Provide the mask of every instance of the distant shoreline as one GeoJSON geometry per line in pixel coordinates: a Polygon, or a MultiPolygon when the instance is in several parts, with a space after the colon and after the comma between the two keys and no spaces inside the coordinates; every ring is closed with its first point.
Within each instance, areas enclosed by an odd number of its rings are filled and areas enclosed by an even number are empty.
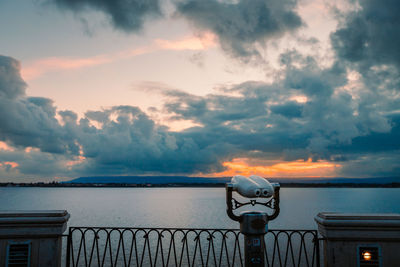
{"type": "MultiPolygon", "coordinates": [[[[188,183],[182,184],[178,183],[164,184],[137,184],[115,183],[61,183],[51,182],[49,183],[0,183],[0,187],[51,187],[74,188],[106,188],[104,187],[113,188],[186,188],[184,187],[193,188],[218,188],[225,187],[225,184],[221,183],[209,183],[211,184],[203,183],[199,184],[195,183],[188,183]]],[[[377,184],[365,183],[280,183],[281,188],[400,188],[400,183],[377,184]]]]}

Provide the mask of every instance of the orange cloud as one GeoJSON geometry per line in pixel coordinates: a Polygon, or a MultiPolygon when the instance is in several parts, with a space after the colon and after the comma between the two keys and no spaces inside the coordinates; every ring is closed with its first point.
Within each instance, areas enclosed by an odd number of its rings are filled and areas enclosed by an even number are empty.
{"type": "Polygon", "coordinates": [[[14,151],[14,148],[11,147],[6,143],[2,141],[0,141],[0,150],[10,151],[14,151]]]}
{"type": "Polygon", "coordinates": [[[129,58],[162,50],[203,50],[216,45],[216,37],[211,33],[204,33],[195,37],[190,36],[179,40],[170,40],[156,39],[152,45],[121,51],[116,53],[99,55],[91,57],[81,58],[53,57],[42,59],[29,63],[21,69],[21,74],[24,80],[31,80],[49,72],[64,70],[71,70],[105,64],[129,58]]]}
{"type": "Polygon", "coordinates": [[[111,57],[106,55],[102,55],[98,56],[86,58],[60,58],[54,57],[42,59],[34,62],[30,64],[26,67],[22,68],[21,73],[22,77],[26,80],[30,80],[42,75],[42,74],[53,71],[62,70],[75,69],[97,65],[107,63],[113,60],[111,57]]]}
{"type": "Polygon", "coordinates": [[[1,163],[0,161],[0,167],[1,167],[8,165],[12,167],[10,168],[15,168],[19,166],[20,165],[16,162],[12,162],[8,161],[7,162],[3,162],[1,163]]]}
{"type": "Polygon", "coordinates": [[[69,160],[66,164],[67,167],[71,167],[78,164],[83,163],[85,161],[86,157],[82,156],[76,156],[78,157],[74,160],[70,161],[69,160]]]}
{"type": "Polygon", "coordinates": [[[295,101],[299,103],[304,103],[308,102],[308,98],[306,96],[302,95],[295,95],[297,96],[293,96],[288,99],[294,101],[295,101]]]}
{"type": "Polygon", "coordinates": [[[160,49],[171,50],[203,50],[207,49],[216,45],[216,37],[214,34],[210,33],[205,33],[197,37],[186,37],[180,40],[165,40],[157,39],[155,42],[160,49]]]}
{"type": "Polygon", "coordinates": [[[260,165],[252,165],[248,163],[248,159],[239,158],[233,160],[230,162],[224,162],[223,164],[227,169],[226,171],[218,173],[212,174],[212,176],[228,176],[241,175],[248,176],[253,174],[268,177],[332,177],[336,176],[336,170],[341,167],[341,165],[326,161],[320,161],[314,162],[310,159],[306,161],[302,160],[287,162],[280,162],[268,166],[260,165]]]}

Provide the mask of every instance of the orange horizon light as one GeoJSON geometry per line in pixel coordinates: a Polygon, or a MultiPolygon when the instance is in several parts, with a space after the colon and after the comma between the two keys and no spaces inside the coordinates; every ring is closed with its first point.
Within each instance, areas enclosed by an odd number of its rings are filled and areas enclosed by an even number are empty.
{"type": "Polygon", "coordinates": [[[318,161],[314,162],[310,159],[306,160],[300,160],[288,162],[282,162],[274,163],[268,162],[264,165],[259,165],[249,164],[249,159],[243,158],[236,158],[229,162],[224,162],[223,165],[226,169],[225,171],[217,173],[213,173],[212,176],[217,176],[221,177],[224,176],[245,175],[243,176],[255,175],[273,177],[322,177],[335,177],[337,169],[343,167],[339,164],[326,161],[318,161]]]}

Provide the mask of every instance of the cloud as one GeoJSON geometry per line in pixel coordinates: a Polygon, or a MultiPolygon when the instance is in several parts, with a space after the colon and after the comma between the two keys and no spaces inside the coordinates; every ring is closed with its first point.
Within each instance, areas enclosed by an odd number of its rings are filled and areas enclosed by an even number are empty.
{"type": "Polygon", "coordinates": [[[234,2],[226,2],[214,0],[189,0],[177,2],[177,9],[179,13],[201,30],[211,31],[217,36],[223,49],[233,56],[248,60],[249,57],[260,57],[259,53],[256,48],[256,45],[264,42],[269,39],[278,37],[284,33],[293,31],[302,25],[302,21],[295,11],[296,1],[283,1],[241,0],[234,2]]]}
{"type": "Polygon", "coordinates": [[[53,105],[53,101],[47,98],[35,97],[26,97],[25,90],[26,85],[20,76],[20,65],[16,60],[9,57],[0,56],[0,114],[3,114],[0,118],[0,140],[8,143],[14,146],[28,147],[28,146],[40,148],[42,151],[56,153],[64,153],[74,146],[66,135],[65,137],[62,127],[58,123],[55,117],[56,113],[56,109],[53,105]]]}
{"type": "MultiPolygon", "coordinates": [[[[196,50],[206,49],[213,46],[218,41],[224,51],[230,55],[245,62],[262,59],[266,42],[270,40],[275,40],[288,33],[292,33],[305,24],[297,13],[297,0],[274,0],[270,1],[256,0],[223,1],[215,0],[183,0],[171,2],[172,7],[177,15],[183,17],[193,25],[196,30],[200,32],[201,40],[194,38],[174,41],[164,40],[155,40],[159,47],[170,50],[181,50],[185,49],[196,50]]],[[[154,18],[162,16],[160,0],[132,0],[128,1],[122,0],[113,1],[105,0],[45,0],[52,3],[62,10],[70,10],[81,15],[88,10],[100,11],[109,17],[113,26],[117,29],[128,32],[137,32],[142,29],[146,19],[154,18]]],[[[87,20],[81,18],[83,24],[87,26],[87,20]]]]}
{"type": "Polygon", "coordinates": [[[102,12],[110,18],[112,24],[115,28],[123,30],[127,32],[135,32],[141,30],[146,19],[150,17],[157,17],[161,16],[160,4],[158,0],[128,0],[130,1],[122,0],[76,0],[72,1],[66,0],[47,0],[48,2],[56,4],[61,9],[67,9],[79,13],[88,9],[91,9],[102,12]]]}
{"type": "Polygon", "coordinates": [[[172,40],[174,41],[168,40],[156,39],[155,42],[157,46],[164,50],[205,50],[211,47],[215,46],[216,43],[215,38],[216,38],[214,34],[207,32],[197,36],[190,37],[186,37],[180,40],[172,40]]]}
{"type": "Polygon", "coordinates": [[[0,55],[0,98],[9,99],[14,99],[19,96],[24,95],[26,87],[26,83],[22,79],[20,76],[20,63],[16,60],[12,58],[0,55]]]}
{"type": "Polygon", "coordinates": [[[46,73],[51,72],[63,70],[70,70],[94,66],[111,62],[114,59],[110,56],[103,55],[99,56],[86,58],[64,58],[54,57],[42,59],[32,62],[22,69],[22,75],[26,80],[30,80],[38,77],[46,73]]]}
{"type": "Polygon", "coordinates": [[[373,0],[367,1],[359,1],[360,8],[357,10],[346,15],[342,24],[335,32],[331,34],[332,45],[340,58],[359,65],[363,69],[367,69],[375,65],[395,65],[398,69],[400,66],[400,52],[398,48],[400,45],[400,19],[398,15],[400,11],[400,2],[393,0],[385,0],[383,1],[373,0]]]}
{"type": "MultiPolygon", "coordinates": [[[[181,133],[205,144],[222,143],[231,148],[231,153],[221,154],[222,158],[255,157],[269,157],[289,161],[298,160],[329,161],[334,162],[348,159],[346,166],[351,166],[351,161],[358,162],[364,157],[378,151],[387,156],[399,150],[399,136],[397,119],[382,112],[390,109],[396,113],[397,108],[390,104],[393,98],[384,90],[377,92],[364,83],[356,97],[342,88],[348,85],[347,70],[344,66],[337,63],[328,68],[321,68],[313,58],[304,57],[293,51],[282,56],[285,63],[284,78],[271,84],[259,82],[247,82],[222,90],[229,94],[197,96],[178,91],[166,93],[170,100],[166,105],[167,112],[174,114],[176,119],[192,120],[202,126],[181,133]],[[290,99],[301,99],[302,101],[294,101],[290,99]],[[381,139],[388,140],[384,143],[381,139]]],[[[389,161],[385,166],[388,173],[395,168],[389,161]]]]}
{"type": "MultiPolygon", "coordinates": [[[[176,51],[189,50],[200,51],[208,49],[215,46],[215,36],[210,33],[204,33],[196,36],[186,36],[177,40],[173,40],[157,39],[150,45],[108,54],[103,54],[90,57],[75,58],[61,57],[51,57],[37,60],[27,63],[21,70],[22,77],[26,80],[31,80],[39,77],[47,73],[61,71],[74,70],[106,64],[135,57],[140,55],[147,54],[162,50],[169,51],[176,51]]],[[[26,86],[22,79],[21,80],[22,84],[18,85],[22,88],[26,86]]],[[[17,61],[12,64],[19,64],[17,61]]],[[[21,68],[18,65],[18,70],[21,68]]]]}
{"type": "MultiPolygon", "coordinates": [[[[281,55],[282,69],[278,79],[271,83],[252,81],[224,87],[214,94],[199,96],[171,88],[162,91],[166,100],[162,112],[175,121],[191,121],[193,126],[178,132],[156,122],[138,107],[128,106],[116,106],[105,109],[89,111],[80,119],[73,111],[58,111],[50,99],[39,97],[28,97],[24,91],[26,86],[19,74],[19,63],[10,57],[1,57],[0,77],[7,77],[0,81],[0,141],[0,160],[3,164],[0,171],[6,177],[24,176],[29,177],[70,176],[118,174],[202,174],[207,175],[229,173],[234,169],[235,160],[242,159],[265,161],[274,160],[274,166],[265,169],[253,164],[254,170],[288,174],[297,169],[304,174],[315,174],[318,167],[324,175],[330,175],[374,176],[397,174],[399,167],[392,158],[400,152],[400,118],[395,99],[387,89],[373,90],[362,78],[357,84],[352,85],[346,65],[336,63],[329,67],[321,67],[314,58],[303,56],[295,50],[281,55]],[[355,169],[368,164],[372,165],[360,172],[355,169]],[[379,163],[375,169],[372,163],[375,158],[379,163]]],[[[153,90],[158,90],[159,85],[153,84],[153,90]]]]}

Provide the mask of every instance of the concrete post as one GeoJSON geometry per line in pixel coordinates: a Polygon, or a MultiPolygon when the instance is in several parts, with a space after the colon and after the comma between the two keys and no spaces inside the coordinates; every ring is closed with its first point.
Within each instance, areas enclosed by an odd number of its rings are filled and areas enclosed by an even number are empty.
{"type": "Polygon", "coordinates": [[[314,218],[318,225],[319,234],[323,237],[324,262],[324,266],[328,267],[335,266],[339,266],[343,267],[350,266],[355,266],[359,267],[368,266],[399,266],[400,262],[400,214],[366,214],[332,213],[324,212],[319,214],[314,218]]]}
{"type": "Polygon", "coordinates": [[[68,220],[70,216],[66,210],[51,210],[49,211],[0,211],[0,266],[15,266],[12,264],[21,264],[17,266],[31,266],[29,267],[42,266],[57,267],[61,266],[62,235],[66,228],[68,220]]]}

